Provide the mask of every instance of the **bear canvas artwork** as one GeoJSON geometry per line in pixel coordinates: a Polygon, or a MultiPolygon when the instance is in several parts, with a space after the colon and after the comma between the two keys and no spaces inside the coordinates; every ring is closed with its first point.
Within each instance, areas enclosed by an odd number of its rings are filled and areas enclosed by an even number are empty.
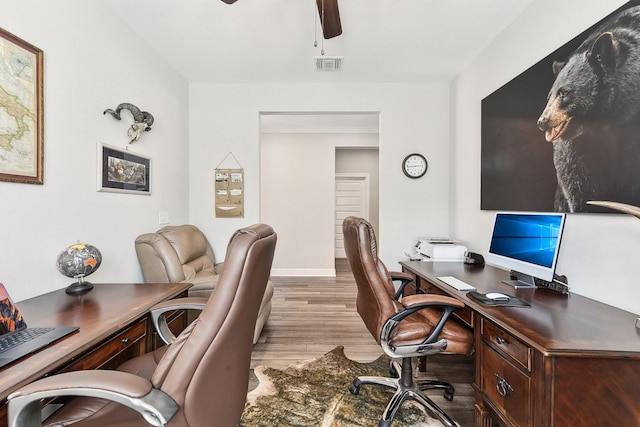
{"type": "Polygon", "coordinates": [[[488,210],[582,212],[614,212],[605,208],[586,204],[591,200],[615,201],[640,206],[640,1],[632,1],[603,19],[487,97],[482,102],[481,209],[488,210]]]}

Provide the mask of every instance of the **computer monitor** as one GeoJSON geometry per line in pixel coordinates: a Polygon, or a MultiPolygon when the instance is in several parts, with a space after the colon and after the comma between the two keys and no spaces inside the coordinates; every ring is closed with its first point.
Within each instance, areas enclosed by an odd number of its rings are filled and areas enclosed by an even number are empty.
{"type": "Polygon", "coordinates": [[[514,287],[535,287],[534,276],[549,282],[553,280],[565,219],[565,213],[507,213],[497,212],[495,218],[494,226],[486,261],[497,266],[506,268],[515,272],[516,280],[502,281],[514,287]]]}

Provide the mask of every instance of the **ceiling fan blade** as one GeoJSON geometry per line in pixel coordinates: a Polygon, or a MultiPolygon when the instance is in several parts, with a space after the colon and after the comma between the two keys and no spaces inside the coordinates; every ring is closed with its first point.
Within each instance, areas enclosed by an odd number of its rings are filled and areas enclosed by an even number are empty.
{"type": "Polygon", "coordinates": [[[325,39],[329,39],[338,36],[342,34],[342,30],[338,6],[338,0],[316,0],[317,7],[319,13],[323,31],[323,35],[325,39]],[[323,16],[323,6],[324,8],[324,19],[323,16]]]}

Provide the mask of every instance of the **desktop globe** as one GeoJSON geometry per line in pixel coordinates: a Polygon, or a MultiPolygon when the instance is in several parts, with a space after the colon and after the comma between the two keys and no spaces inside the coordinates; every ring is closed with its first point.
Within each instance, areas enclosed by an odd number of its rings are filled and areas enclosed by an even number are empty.
{"type": "Polygon", "coordinates": [[[102,260],[102,256],[99,250],[90,244],[78,243],[70,246],[59,254],[57,261],[57,267],[59,272],[65,276],[78,279],[78,281],[68,286],[64,292],[71,295],[81,294],[89,291],[94,287],[91,283],[84,281],[85,277],[95,272],[101,264],[102,260]]]}

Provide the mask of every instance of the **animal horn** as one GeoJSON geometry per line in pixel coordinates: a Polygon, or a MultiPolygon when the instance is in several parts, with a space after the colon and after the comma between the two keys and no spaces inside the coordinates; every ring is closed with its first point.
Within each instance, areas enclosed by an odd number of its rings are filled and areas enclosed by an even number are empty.
{"type": "Polygon", "coordinates": [[[117,106],[115,110],[109,109],[106,110],[102,113],[104,114],[108,113],[118,120],[121,120],[121,110],[125,109],[130,111],[133,117],[135,122],[140,122],[144,121],[144,117],[140,109],[136,106],[130,103],[122,103],[117,106]]]}
{"type": "Polygon", "coordinates": [[[153,115],[145,111],[143,111],[142,114],[144,118],[143,120],[147,125],[147,129],[146,127],[145,131],[149,131],[151,130],[151,126],[154,122],[154,118],[153,115]]]}
{"type": "Polygon", "coordinates": [[[124,109],[129,110],[134,118],[134,124],[130,126],[127,132],[127,136],[129,137],[129,143],[133,143],[139,139],[142,131],[150,131],[154,120],[154,116],[144,110],[144,112],[134,105],[129,103],[122,103],[117,106],[115,110],[110,109],[104,110],[103,115],[108,113],[118,120],[121,120],[121,116],[120,112],[124,109]]]}
{"type": "Polygon", "coordinates": [[[632,215],[640,219],[640,207],[623,203],[606,201],[587,201],[586,203],[590,205],[595,205],[604,207],[619,211],[627,214],[632,215]]]}
{"type": "Polygon", "coordinates": [[[120,113],[119,115],[119,111],[120,110],[116,111],[112,109],[107,109],[105,110],[104,110],[103,114],[107,114],[108,113],[118,120],[121,120],[120,113]]]}
{"type": "Polygon", "coordinates": [[[144,116],[141,111],[138,107],[132,104],[128,103],[120,103],[116,108],[116,112],[119,114],[121,110],[125,109],[130,111],[134,119],[134,121],[139,123],[144,121],[144,116]]]}

